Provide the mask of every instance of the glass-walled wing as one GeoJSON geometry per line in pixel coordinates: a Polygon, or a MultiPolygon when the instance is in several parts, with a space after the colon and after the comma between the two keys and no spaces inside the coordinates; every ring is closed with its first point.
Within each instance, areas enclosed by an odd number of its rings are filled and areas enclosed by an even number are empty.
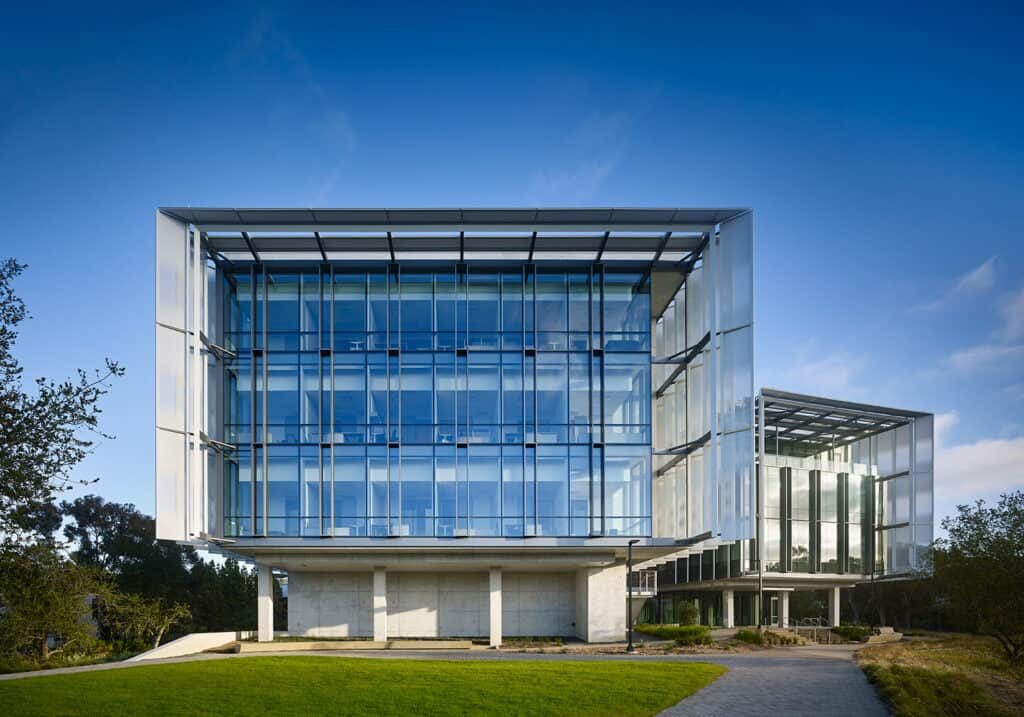
{"type": "Polygon", "coordinates": [[[763,410],[763,451],[760,455],[765,569],[770,572],[839,573],[885,577],[903,576],[928,567],[927,555],[933,536],[933,419],[930,415],[765,390],[760,397],[759,410],[763,410]]]}
{"type": "Polygon", "coordinates": [[[505,267],[393,265],[360,268],[318,265],[283,272],[256,266],[223,275],[225,342],[232,354],[224,363],[224,434],[235,447],[225,458],[225,526],[237,536],[646,536],[651,534],[651,448],[650,280],[646,272],[600,267],[505,267]]]}
{"type": "MultiPolygon", "coordinates": [[[[754,480],[753,347],[753,231],[751,214],[743,214],[721,224],[718,231],[706,234],[702,247],[679,269],[679,286],[654,325],[653,378],[655,428],[654,451],[655,535],[685,540],[708,532],[724,541],[752,539],[756,532],[756,485],[754,480]]],[[[664,272],[657,278],[668,283],[673,277],[664,272]]]]}

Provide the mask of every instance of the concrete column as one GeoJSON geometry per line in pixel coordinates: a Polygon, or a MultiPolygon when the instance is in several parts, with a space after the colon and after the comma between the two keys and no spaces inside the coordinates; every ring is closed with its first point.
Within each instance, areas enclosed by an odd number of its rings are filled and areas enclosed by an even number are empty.
{"type": "Polygon", "coordinates": [[[734,590],[723,590],[723,626],[726,628],[732,628],[735,626],[734,609],[734,590]]]}
{"type": "Polygon", "coordinates": [[[273,616],[274,612],[273,601],[274,596],[272,568],[265,564],[258,564],[257,569],[258,595],[257,599],[258,605],[258,627],[257,636],[259,642],[273,642],[274,633],[273,616]]]}
{"type": "Polygon", "coordinates": [[[828,592],[828,617],[830,626],[834,627],[840,625],[840,587],[833,587],[828,592]]]}
{"type": "MultiPolygon", "coordinates": [[[[576,635],[587,642],[613,642],[625,640],[626,634],[627,573],[625,563],[616,563],[605,567],[583,568],[577,571],[576,592],[576,635]]],[[[629,606],[631,611],[639,606],[640,601],[635,599],[637,606],[629,606]]]]}
{"type": "Polygon", "coordinates": [[[502,573],[500,567],[491,567],[489,574],[489,605],[490,617],[489,640],[490,646],[496,648],[500,646],[502,641],[502,573]]]}
{"type": "Polygon", "coordinates": [[[789,628],[789,591],[784,591],[779,593],[779,623],[781,628],[789,628]]]}
{"type": "Polygon", "coordinates": [[[377,642],[386,642],[387,638],[387,575],[384,567],[375,567],[373,574],[373,639],[377,642]]]}

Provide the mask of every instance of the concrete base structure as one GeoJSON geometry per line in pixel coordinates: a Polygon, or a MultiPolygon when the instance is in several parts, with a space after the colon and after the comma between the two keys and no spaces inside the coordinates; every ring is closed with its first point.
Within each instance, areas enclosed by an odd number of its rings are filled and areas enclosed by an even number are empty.
{"type": "MultiPolygon", "coordinates": [[[[626,572],[624,564],[615,563],[605,567],[587,567],[571,571],[518,571],[496,566],[483,570],[422,572],[375,567],[372,572],[338,572],[289,570],[288,635],[308,637],[371,637],[378,642],[398,638],[485,638],[493,648],[500,645],[504,637],[578,637],[588,642],[607,642],[624,640],[626,627],[626,572]]],[[[260,612],[262,636],[264,614],[260,612]]]]}

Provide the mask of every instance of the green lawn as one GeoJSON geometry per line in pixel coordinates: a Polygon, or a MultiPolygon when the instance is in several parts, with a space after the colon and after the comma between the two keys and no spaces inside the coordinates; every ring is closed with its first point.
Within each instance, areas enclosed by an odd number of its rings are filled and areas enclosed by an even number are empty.
{"type": "Polygon", "coordinates": [[[653,715],[705,686],[725,671],[721,666],[703,663],[594,661],[522,661],[504,660],[452,661],[346,658],[319,656],[267,656],[143,666],[86,673],[44,676],[0,682],[0,704],[4,705],[3,717],[52,715],[135,714],[145,715],[270,714],[277,715],[322,714],[414,715],[452,714],[541,715],[653,715]]]}

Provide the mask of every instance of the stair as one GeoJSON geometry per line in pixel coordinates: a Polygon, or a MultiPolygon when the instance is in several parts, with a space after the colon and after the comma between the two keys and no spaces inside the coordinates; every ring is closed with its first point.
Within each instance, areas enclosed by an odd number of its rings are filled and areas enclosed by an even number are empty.
{"type": "Polygon", "coordinates": [[[811,641],[793,630],[774,627],[766,629],[766,634],[768,639],[772,644],[783,645],[800,645],[800,646],[813,644],[811,641]]]}
{"type": "Polygon", "coordinates": [[[903,634],[897,632],[891,627],[879,627],[876,634],[867,638],[867,645],[883,644],[901,641],[903,634]]]}

